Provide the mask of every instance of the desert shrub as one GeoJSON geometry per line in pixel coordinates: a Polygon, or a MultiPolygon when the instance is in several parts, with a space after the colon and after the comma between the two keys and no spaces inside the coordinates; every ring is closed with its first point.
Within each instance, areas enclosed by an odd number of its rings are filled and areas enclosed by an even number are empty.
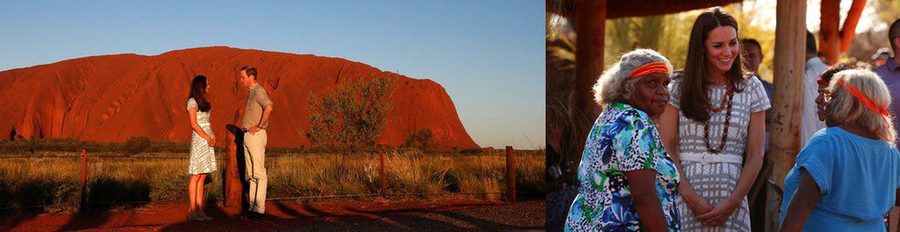
{"type": "Polygon", "coordinates": [[[394,79],[377,77],[364,80],[359,80],[342,84],[333,92],[319,99],[310,94],[309,105],[311,116],[310,127],[308,131],[302,132],[315,147],[354,151],[373,148],[386,124],[386,116],[392,107],[387,98],[390,91],[393,87],[394,79]]]}
{"type": "Polygon", "coordinates": [[[146,137],[140,136],[138,137],[131,137],[124,143],[123,149],[127,154],[132,155],[140,153],[149,150],[151,143],[150,139],[146,137]]]}
{"type": "Polygon", "coordinates": [[[409,147],[418,148],[424,151],[428,151],[429,148],[433,141],[433,132],[429,129],[425,128],[418,131],[410,135],[406,140],[403,145],[405,147],[409,147]]]}

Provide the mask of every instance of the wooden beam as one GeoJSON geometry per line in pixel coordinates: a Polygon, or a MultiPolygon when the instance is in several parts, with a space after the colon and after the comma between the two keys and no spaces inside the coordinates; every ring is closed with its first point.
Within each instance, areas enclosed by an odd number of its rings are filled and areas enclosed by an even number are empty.
{"type": "Polygon", "coordinates": [[[841,36],[839,31],[840,17],[839,12],[840,0],[821,0],[820,21],[820,25],[818,49],[825,58],[824,62],[829,65],[832,65],[838,62],[840,51],[840,46],[841,36]]]}
{"type": "Polygon", "coordinates": [[[855,33],[855,29],[861,16],[863,10],[867,0],[853,0],[852,4],[848,12],[841,31],[841,35],[840,52],[847,52],[851,46],[855,33]]]}
{"type": "Polygon", "coordinates": [[[608,0],[607,7],[608,10],[607,17],[611,19],[626,17],[635,17],[657,15],[668,14],[717,6],[722,6],[734,3],[742,2],[742,0],[708,0],[704,1],[690,0],[669,0],[647,1],[623,0],[608,0]]]}
{"type": "MultiPolygon", "coordinates": [[[[574,100],[574,107],[588,114],[582,117],[592,118],[599,114],[599,108],[593,99],[592,87],[595,83],[599,75],[603,70],[603,64],[606,12],[606,0],[579,0],[576,12],[575,28],[577,37],[576,40],[576,74],[574,100]]],[[[586,134],[591,125],[581,125],[588,128],[584,130],[586,134]]],[[[589,119],[588,122],[593,122],[593,119],[589,119]]]]}
{"type": "MultiPolygon", "coordinates": [[[[742,0],[708,0],[704,1],[694,0],[642,0],[638,1],[634,0],[606,0],[607,14],[607,19],[612,19],[626,17],[637,17],[676,13],[680,12],[717,6],[722,6],[734,3],[742,2],[742,0]]],[[[574,2],[582,0],[545,0],[548,12],[564,16],[570,19],[577,10],[574,2]]]]}
{"type": "MultiPolygon", "coordinates": [[[[801,109],[803,97],[794,93],[803,88],[802,81],[804,73],[805,55],[805,33],[806,1],[786,0],[778,0],[776,8],[776,26],[774,64],[774,103],[772,109],[773,118],[770,131],[772,138],[780,138],[769,141],[771,146],[768,155],[772,162],[773,166],[771,177],[777,184],[783,188],[784,178],[794,163],[795,158],[800,149],[799,144],[799,126],[801,109]]],[[[766,231],[777,231],[780,207],[782,203],[780,198],[774,197],[767,200],[772,201],[767,210],[766,231]]]]}

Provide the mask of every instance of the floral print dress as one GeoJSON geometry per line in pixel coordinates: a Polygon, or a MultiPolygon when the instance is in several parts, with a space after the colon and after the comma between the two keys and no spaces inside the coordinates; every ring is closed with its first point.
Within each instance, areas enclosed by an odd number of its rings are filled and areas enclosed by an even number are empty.
{"type": "MultiPolygon", "coordinates": [[[[196,132],[192,131],[192,137],[190,153],[190,158],[188,168],[188,173],[192,175],[215,172],[216,168],[216,163],[214,151],[214,148],[208,145],[207,140],[203,138],[196,132]]],[[[196,119],[197,123],[207,134],[212,135],[211,125],[209,121],[210,116],[208,112],[203,112],[199,110],[197,102],[193,98],[190,98],[185,109],[189,110],[193,108],[197,108],[196,119]]]]}
{"type": "Polygon", "coordinates": [[[629,187],[626,172],[644,169],[656,171],[656,187],[669,231],[680,231],[678,209],[676,203],[680,197],[677,192],[678,183],[680,177],[673,162],[664,149],[659,133],[650,118],[646,113],[622,102],[613,102],[596,120],[588,136],[578,172],[579,192],[570,208],[565,227],[565,231],[640,231],[642,227],[629,187]]]}

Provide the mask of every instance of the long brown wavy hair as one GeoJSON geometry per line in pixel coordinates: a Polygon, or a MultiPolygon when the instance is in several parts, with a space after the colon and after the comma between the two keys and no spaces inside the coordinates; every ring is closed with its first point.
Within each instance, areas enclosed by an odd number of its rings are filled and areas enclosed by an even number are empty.
{"type": "Polygon", "coordinates": [[[194,77],[191,83],[189,98],[193,98],[197,102],[198,106],[198,110],[204,112],[208,112],[211,108],[210,102],[208,100],[206,92],[207,82],[207,77],[201,75],[197,75],[199,76],[194,77]]]}
{"type": "MultiPolygon", "coordinates": [[[[705,42],[713,29],[722,26],[731,26],[738,32],[738,25],[736,19],[720,8],[715,8],[699,15],[693,25],[690,36],[687,58],[683,76],[680,87],[680,95],[681,109],[685,117],[697,121],[704,122],[710,119],[710,99],[708,95],[709,78],[710,76],[707,69],[708,63],[706,56],[705,42]]],[[[742,92],[744,87],[743,79],[744,80],[741,56],[739,51],[735,58],[730,70],[726,72],[726,76],[729,80],[729,86],[735,93],[742,92]]]]}

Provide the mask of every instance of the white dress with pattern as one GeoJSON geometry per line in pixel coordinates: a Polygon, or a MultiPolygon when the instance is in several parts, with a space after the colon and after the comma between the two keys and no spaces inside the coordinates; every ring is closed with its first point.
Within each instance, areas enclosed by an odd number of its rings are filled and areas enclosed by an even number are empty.
{"type": "MultiPolygon", "coordinates": [[[[214,148],[209,146],[207,140],[201,137],[199,134],[192,130],[192,137],[190,153],[190,159],[188,169],[189,174],[193,175],[197,174],[210,173],[216,171],[216,163],[214,151],[214,148]]],[[[196,122],[208,135],[212,135],[211,126],[209,120],[209,112],[204,112],[200,111],[196,102],[193,98],[189,98],[187,105],[187,110],[194,108],[198,109],[196,116],[196,122]]]]}
{"type": "MultiPolygon", "coordinates": [[[[685,118],[683,111],[679,111],[678,145],[682,168],[682,173],[692,188],[713,206],[726,199],[735,190],[743,165],[741,161],[733,162],[700,162],[686,161],[684,157],[687,153],[701,154],[708,153],[704,133],[704,123],[685,118]]],[[[755,76],[744,80],[744,87],[742,92],[735,92],[733,96],[733,106],[729,129],[724,150],[719,153],[711,155],[729,155],[743,157],[747,147],[750,114],[770,109],[770,104],[762,83],[755,76]]],[[[681,216],[681,227],[683,231],[751,231],[747,200],[745,196],[740,205],[726,221],[722,226],[708,226],[697,220],[695,215],[680,198],[678,206],[681,216]]],[[[709,124],[709,142],[712,147],[718,147],[721,141],[726,115],[726,109],[718,113],[711,113],[709,124]]],[[[725,85],[709,86],[708,95],[712,106],[718,107],[725,96],[726,90],[725,85]]],[[[680,110],[679,96],[681,80],[674,80],[669,87],[671,97],[669,103],[680,110]]]]}

